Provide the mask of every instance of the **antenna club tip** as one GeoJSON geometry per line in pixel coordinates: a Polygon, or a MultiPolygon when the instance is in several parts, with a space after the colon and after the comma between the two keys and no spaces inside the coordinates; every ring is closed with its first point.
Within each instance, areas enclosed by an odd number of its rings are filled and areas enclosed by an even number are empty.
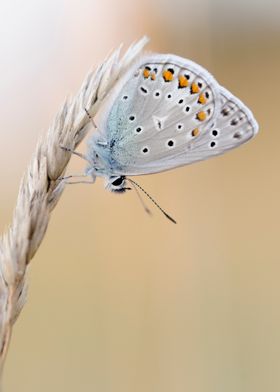
{"type": "Polygon", "coordinates": [[[175,224],[177,224],[177,222],[170,216],[166,214],[165,215],[169,220],[175,224]]]}
{"type": "Polygon", "coordinates": [[[150,212],[148,208],[144,205],[142,200],[140,196],[137,191],[137,187],[144,193],[165,216],[167,218],[172,222],[175,224],[177,224],[177,222],[163,210],[155,200],[141,187],[138,183],[133,180],[129,178],[126,179],[133,184],[138,196],[140,197],[141,202],[143,205],[147,213],[150,214],[150,212]]]}

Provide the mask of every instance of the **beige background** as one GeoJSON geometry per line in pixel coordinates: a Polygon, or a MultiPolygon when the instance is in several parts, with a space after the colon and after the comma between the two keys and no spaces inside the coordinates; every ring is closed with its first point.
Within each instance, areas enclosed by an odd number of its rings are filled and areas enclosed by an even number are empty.
{"type": "MultiPolygon", "coordinates": [[[[118,196],[105,192],[102,181],[93,186],[68,186],[54,213],[44,241],[31,265],[28,302],[15,327],[5,371],[4,385],[6,391],[182,392],[280,391],[280,311],[279,288],[280,264],[279,235],[280,201],[279,166],[280,127],[279,90],[280,51],[279,1],[253,1],[121,0],[33,0],[17,1],[2,0],[0,4],[0,47],[1,53],[0,124],[1,142],[0,165],[0,229],[4,229],[10,221],[20,179],[38,139],[46,130],[65,95],[76,91],[88,70],[122,41],[127,45],[144,34],[151,36],[150,50],[170,52],[190,58],[208,68],[220,82],[247,103],[260,123],[260,132],[255,140],[235,151],[218,158],[166,173],[139,178],[139,182],[179,221],[177,226],[170,223],[154,208],[152,219],[144,213],[135,193],[118,196]]],[[[84,166],[74,157],[69,171],[75,172],[84,166]]]]}

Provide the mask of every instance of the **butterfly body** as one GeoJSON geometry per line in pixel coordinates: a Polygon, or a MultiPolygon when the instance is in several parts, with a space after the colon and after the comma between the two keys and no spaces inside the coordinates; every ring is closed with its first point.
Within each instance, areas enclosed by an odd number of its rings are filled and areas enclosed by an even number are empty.
{"type": "Polygon", "coordinates": [[[118,82],[114,88],[108,101],[99,128],[92,136],[89,141],[87,157],[89,165],[85,173],[94,177],[99,176],[106,178],[108,190],[121,192],[126,189],[126,176],[150,174],[172,169],[206,159],[221,154],[242,144],[247,141],[257,133],[258,126],[250,110],[238,99],[227,90],[219,85],[208,71],[191,61],[174,55],[163,55],[154,54],[143,57],[134,64],[118,82]]]}

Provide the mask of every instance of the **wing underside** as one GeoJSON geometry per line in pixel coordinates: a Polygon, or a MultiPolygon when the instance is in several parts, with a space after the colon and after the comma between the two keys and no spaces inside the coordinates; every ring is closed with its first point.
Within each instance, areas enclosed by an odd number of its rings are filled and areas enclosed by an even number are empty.
{"type": "Polygon", "coordinates": [[[103,119],[103,133],[100,137],[110,145],[110,158],[113,163],[112,169],[115,174],[129,175],[148,174],[167,170],[219,155],[242,144],[250,139],[258,131],[258,126],[251,112],[242,102],[221,86],[215,80],[206,70],[192,62],[172,55],[151,55],[139,61],[126,77],[121,80],[110,101],[109,108],[103,119]]]}

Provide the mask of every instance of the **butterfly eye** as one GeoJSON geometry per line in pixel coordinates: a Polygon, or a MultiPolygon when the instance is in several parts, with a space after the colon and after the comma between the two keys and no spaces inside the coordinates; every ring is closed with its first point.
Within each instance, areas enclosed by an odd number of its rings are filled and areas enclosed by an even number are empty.
{"type": "Polygon", "coordinates": [[[122,176],[120,176],[111,183],[113,186],[120,186],[122,185],[124,181],[124,177],[122,176]]]}

